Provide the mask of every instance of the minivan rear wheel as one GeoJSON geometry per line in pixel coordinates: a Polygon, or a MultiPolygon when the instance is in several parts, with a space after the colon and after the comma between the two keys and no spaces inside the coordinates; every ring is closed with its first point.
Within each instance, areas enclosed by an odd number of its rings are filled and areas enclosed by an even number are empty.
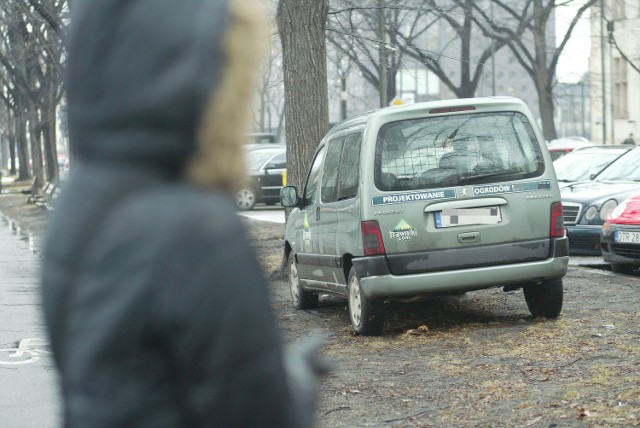
{"type": "Polygon", "coordinates": [[[301,287],[298,274],[297,264],[294,253],[290,252],[288,261],[289,269],[290,288],[293,305],[297,309],[314,309],[318,307],[318,296],[317,294],[306,291],[301,287]]]}
{"type": "Polygon", "coordinates": [[[363,294],[360,286],[360,282],[353,267],[352,267],[349,274],[348,283],[348,303],[351,322],[353,328],[356,333],[369,336],[379,335],[383,332],[384,318],[384,310],[383,301],[370,299],[363,294]]]}
{"type": "Polygon", "coordinates": [[[536,284],[525,286],[523,290],[526,302],[530,312],[535,317],[539,317],[554,318],[558,317],[561,311],[563,303],[563,284],[561,279],[549,280],[536,284]]]}

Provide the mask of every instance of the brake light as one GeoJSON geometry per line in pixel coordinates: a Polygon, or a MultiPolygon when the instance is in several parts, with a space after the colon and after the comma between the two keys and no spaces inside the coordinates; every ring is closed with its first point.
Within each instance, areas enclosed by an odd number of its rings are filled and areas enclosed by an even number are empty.
{"type": "Polygon", "coordinates": [[[561,202],[557,202],[552,204],[551,209],[551,225],[550,236],[553,238],[560,238],[565,236],[564,224],[563,215],[563,208],[561,202]]]}
{"type": "Polygon", "coordinates": [[[464,107],[459,107],[439,108],[430,110],[430,114],[448,113],[474,110],[477,109],[473,106],[462,106],[464,107]]]}
{"type": "Polygon", "coordinates": [[[374,220],[375,221],[365,221],[361,222],[361,227],[363,243],[364,255],[368,256],[385,254],[385,249],[380,228],[378,222],[374,220]]]}

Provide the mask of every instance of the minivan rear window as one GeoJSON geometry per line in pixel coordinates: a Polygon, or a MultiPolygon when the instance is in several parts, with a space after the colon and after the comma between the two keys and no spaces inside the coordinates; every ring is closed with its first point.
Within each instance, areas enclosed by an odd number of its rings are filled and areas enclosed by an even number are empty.
{"type": "Polygon", "coordinates": [[[397,121],[382,126],[377,137],[374,176],[376,187],[384,191],[412,190],[525,179],[541,175],[544,171],[543,157],[532,126],[523,114],[516,112],[496,112],[452,115],[397,121]]]}

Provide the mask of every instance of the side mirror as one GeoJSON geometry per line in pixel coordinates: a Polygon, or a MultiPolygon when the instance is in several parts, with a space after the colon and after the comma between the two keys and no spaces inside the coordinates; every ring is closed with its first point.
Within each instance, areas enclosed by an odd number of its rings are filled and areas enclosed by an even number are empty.
{"type": "Polygon", "coordinates": [[[288,208],[296,207],[298,205],[299,199],[296,186],[286,186],[281,189],[280,197],[281,205],[288,208]]]}

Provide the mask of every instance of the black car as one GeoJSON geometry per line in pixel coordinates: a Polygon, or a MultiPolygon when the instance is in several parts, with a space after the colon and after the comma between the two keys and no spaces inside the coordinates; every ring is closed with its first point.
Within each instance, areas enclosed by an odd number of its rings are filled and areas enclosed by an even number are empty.
{"type": "Polygon", "coordinates": [[[263,145],[262,148],[252,148],[245,151],[248,180],[241,185],[236,193],[236,205],[241,210],[251,210],[258,203],[274,204],[280,201],[280,191],[283,186],[283,174],[286,169],[286,146],[271,144],[269,145],[263,145]]]}
{"type": "Polygon", "coordinates": [[[603,224],[616,207],[630,195],[640,190],[640,147],[627,152],[614,161],[590,181],[579,182],[571,184],[561,189],[564,225],[569,239],[569,250],[571,255],[586,255],[601,256],[601,232],[603,224]]]}

